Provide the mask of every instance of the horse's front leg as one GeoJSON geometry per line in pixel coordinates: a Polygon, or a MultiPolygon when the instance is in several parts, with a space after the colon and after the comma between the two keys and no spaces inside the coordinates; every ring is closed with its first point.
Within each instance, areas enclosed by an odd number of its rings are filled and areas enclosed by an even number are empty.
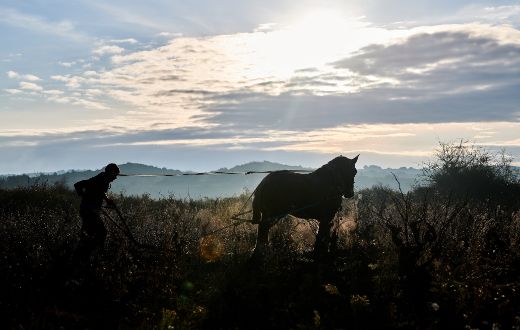
{"type": "Polygon", "coordinates": [[[327,218],[328,219],[320,219],[319,224],[318,235],[317,233],[314,249],[314,254],[315,260],[321,260],[328,255],[329,250],[330,246],[330,239],[331,233],[330,235],[332,224],[332,220],[327,218]]]}

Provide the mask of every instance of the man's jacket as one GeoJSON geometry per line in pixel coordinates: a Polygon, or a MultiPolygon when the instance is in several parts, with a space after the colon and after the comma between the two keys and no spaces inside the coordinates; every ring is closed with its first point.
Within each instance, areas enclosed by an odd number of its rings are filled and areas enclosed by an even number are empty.
{"type": "Polygon", "coordinates": [[[102,206],[103,201],[106,197],[106,193],[110,186],[110,182],[105,172],[102,172],[97,175],[89,179],[80,181],[74,184],[75,189],[78,194],[82,197],[80,208],[86,210],[86,209],[93,210],[100,210],[102,206]]]}

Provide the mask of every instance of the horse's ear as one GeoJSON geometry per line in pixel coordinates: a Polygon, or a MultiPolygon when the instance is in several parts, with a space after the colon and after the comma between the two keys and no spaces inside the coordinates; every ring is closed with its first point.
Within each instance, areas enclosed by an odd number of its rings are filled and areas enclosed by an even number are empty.
{"type": "Polygon", "coordinates": [[[359,154],[354,158],[353,157],[352,162],[355,164],[357,162],[359,155],[359,154]]]}

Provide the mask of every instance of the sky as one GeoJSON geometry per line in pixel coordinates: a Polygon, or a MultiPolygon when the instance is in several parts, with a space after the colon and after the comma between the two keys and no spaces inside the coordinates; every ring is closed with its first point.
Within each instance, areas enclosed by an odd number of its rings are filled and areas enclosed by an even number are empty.
{"type": "Polygon", "coordinates": [[[182,170],[208,171],[261,160],[316,167],[341,154],[351,158],[360,153],[358,167],[373,164],[384,167],[421,166],[432,158],[440,142],[465,141],[494,151],[503,150],[520,166],[520,1],[438,1],[410,0],[382,1],[237,0],[205,1],[103,1],[3,0],[0,4],[0,174],[12,174],[100,168],[110,162],[135,162],[182,170]]]}

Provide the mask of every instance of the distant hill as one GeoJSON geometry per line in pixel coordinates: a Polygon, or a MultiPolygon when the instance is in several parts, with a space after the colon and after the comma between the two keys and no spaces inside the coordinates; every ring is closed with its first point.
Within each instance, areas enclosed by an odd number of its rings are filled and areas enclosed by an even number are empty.
{"type": "MultiPolygon", "coordinates": [[[[233,175],[205,175],[144,177],[126,176],[120,177],[112,183],[110,192],[117,193],[122,193],[126,195],[140,195],[147,194],[154,198],[172,195],[178,198],[212,198],[238,195],[246,191],[252,192],[266,174],[237,174],[233,175]]],[[[378,166],[373,165],[360,168],[356,177],[356,190],[378,185],[384,185],[395,189],[399,188],[392,174],[396,175],[404,191],[408,191],[421,174],[421,170],[413,168],[385,169],[378,166]]],[[[28,186],[40,183],[52,184],[62,183],[71,188],[75,182],[94,176],[102,170],[66,171],[60,171],[55,173],[7,176],[0,178],[0,188],[13,188],[21,186],[28,186]]],[[[311,170],[313,169],[264,161],[262,162],[253,162],[228,168],[223,168],[216,170],[223,172],[256,172],[279,170],[311,170]]],[[[183,172],[176,170],[135,163],[120,164],[121,173],[128,174],[159,174],[178,175],[191,172],[183,172]]]]}

